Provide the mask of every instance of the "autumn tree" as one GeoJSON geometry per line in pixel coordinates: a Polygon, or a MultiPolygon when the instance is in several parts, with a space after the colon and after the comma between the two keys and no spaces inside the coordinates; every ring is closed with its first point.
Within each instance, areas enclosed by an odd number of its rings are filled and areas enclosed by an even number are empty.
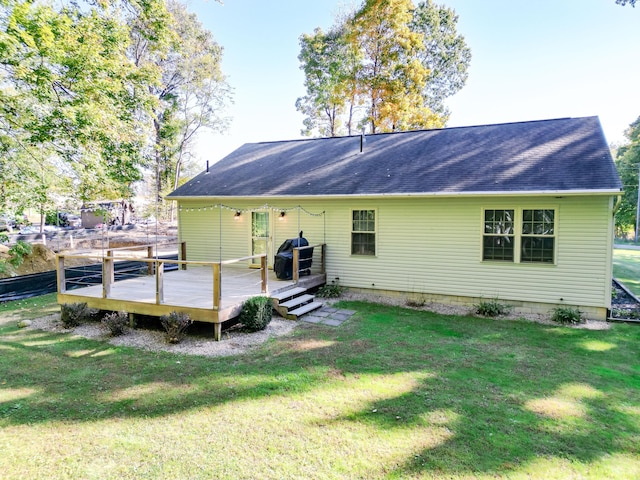
{"type": "Polygon", "coordinates": [[[311,35],[301,36],[301,67],[305,72],[307,95],[298,99],[296,106],[305,116],[306,133],[315,131],[324,136],[338,135],[344,132],[340,127],[340,118],[346,115],[349,135],[354,125],[354,113],[358,114],[357,123],[359,127],[368,126],[372,133],[444,126],[449,114],[444,105],[444,100],[458,91],[466,81],[471,52],[455,28],[458,18],[452,10],[435,5],[430,0],[419,3],[416,8],[411,0],[366,0],[359,9],[339,20],[328,35],[318,29],[311,35]]]}

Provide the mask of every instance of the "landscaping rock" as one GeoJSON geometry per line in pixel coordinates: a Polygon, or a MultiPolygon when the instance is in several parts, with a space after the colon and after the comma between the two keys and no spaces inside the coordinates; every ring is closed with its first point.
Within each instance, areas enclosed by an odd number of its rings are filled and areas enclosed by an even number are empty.
{"type": "Polygon", "coordinates": [[[17,328],[25,328],[31,326],[32,322],[31,320],[23,320],[19,322],[18,322],[17,326],[19,327],[17,328]]]}

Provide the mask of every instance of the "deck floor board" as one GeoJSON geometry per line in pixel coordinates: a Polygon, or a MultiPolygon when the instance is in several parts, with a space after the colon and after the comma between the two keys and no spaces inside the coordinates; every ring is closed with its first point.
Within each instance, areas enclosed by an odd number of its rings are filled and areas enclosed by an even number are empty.
{"type": "MultiPolygon", "coordinates": [[[[164,272],[164,305],[187,306],[195,308],[213,309],[213,273],[210,268],[202,267],[191,267],[187,270],[164,272]]],[[[251,296],[261,295],[261,273],[259,269],[253,269],[233,267],[223,267],[222,272],[220,308],[225,308],[244,301],[251,296]]],[[[136,302],[155,303],[156,298],[155,287],[156,277],[153,275],[118,281],[112,284],[109,299],[136,302]]],[[[267,294],[284,290],[294,285],[293,281],[279,280],[270,270],[267,285],[268,290],[267,294]]],[[[102,285],[94,285],[87,287],[71,290],[66,292],[78,296],[97,298],[102,298],[102,285]]]]}

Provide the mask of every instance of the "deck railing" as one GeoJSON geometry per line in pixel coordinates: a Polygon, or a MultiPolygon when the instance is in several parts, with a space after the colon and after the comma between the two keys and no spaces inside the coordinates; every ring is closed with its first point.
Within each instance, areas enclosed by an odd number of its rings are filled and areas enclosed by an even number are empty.
{"type": "MultiPolygon", "coordinates": [[[[326,265],[325,259],[326,257],[326,244],[322,243],[323,244],[318,244],[300,247],[295,247],[293,250],[292,273],[293,281],[297,283],[299,280],[301,270],[299,264],[300,266],[300,252],[306,250],[317,248],[320,247],[320,269],[319,273],[324,274],[326,265]]],[[[315,268],[312,262],[312,266],[315,270],[315,268]]]]}
{"type": "MultiPolygon", "coordinates": [[[[217,311],[220,307],[221,295],[221,266],[260,258],[261,280],[261,293],[268,292],[267,258],[265,254],[249,256],[216,262],[163,259],[148,257],[117,257],[113,254],[115,249],[109,249],[107,256],[81,254],[58,254],[56,263],[57,277],[57,287],[58,293],[66,293],[65,259],[95,259],[102,264],[102,298],[106,299],[111,298],[111,287],[115,280],[115,260],[142,262],[147,264],[147,275],[155,275],[155,302],[158,306],[164,303],[164,277],[165,265],[172,264],[178,265],[182,269],[186,269],[188,265],[209,266],[212,270],[213,296],[213,309],[217,311]]],[[[148,249],[148,255],[152,255],[152,250],[148,249]]],[[[125,247],[117,250],[123,250],[130,247],[125,247]]]]}
{"type": "MultiPolygon", "coordinates": [[[[146,275],[155,275],[155,302],[158,306],[164,303],[164,279],[165,265],[177,265],[179,269],[186,270],[188,266],[204,266],[212,269],[213,310],[219,310],[221,298],[221,266],[260,259],[261,281],[261,293],[266,293],[268,289],[267,258],[266,254],[248,256],[215,262],[186,260],[187,256],[186,246],[184,242],[178,244],[181,260],[158,258],[158,245],[151,244],[106,249],[106,256],[94,254],[58,254],[56,267],[57,275],[58,293],[67,293],[67,282],[65,274],[65,260],[79,259],[86,260],[95,260],[95,263],[102,263],[102,298],[111,298],[111,287],[115,282],[115,261],[132,261],[147,264],[146,275]],[[135,256],[130,253],[136,250],[142,250],[146,256],[135,256]]],[[[311,249],[316,249],[314,253],[319,252],[319,261],[311,262],[314,273],[325,273],[326,244],[322,243],[301,247],[293,248],[292,269],[293,282],[298,283],[301,275],[300,262],[301,252],[311,249]]],[[[160,245],[166,247],[169,245],[160,245]]]]}

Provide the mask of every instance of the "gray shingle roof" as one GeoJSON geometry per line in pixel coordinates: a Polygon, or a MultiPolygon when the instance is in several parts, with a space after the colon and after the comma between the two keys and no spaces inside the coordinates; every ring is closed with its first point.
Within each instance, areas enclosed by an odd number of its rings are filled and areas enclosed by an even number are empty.
{"type": "Polygon", "coordinates": [[[597,117],[584,117],[370,135],[365,137],[364,151],[360,154],[360,136],[355,136],[246,144],[176,190],[168,197],[211,196],[270,196],[428,194],[503,193],[558,191],[621,190],[621,184],[599,121],[597,117]]]}

